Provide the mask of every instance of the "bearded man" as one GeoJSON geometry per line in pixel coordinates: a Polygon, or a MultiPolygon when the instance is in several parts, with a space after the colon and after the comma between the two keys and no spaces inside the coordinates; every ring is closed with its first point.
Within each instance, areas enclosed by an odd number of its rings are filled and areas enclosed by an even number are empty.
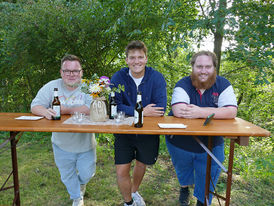
{"type": "MultiPolygon", "coordinates": [[[[216,75],[216,71],[217,59],[214,53],[207,51],[201,51],[193,55],[191,62],[192,67],[192,71],[191,75],[183,78],[177,82],[173,92],[171,106],[172,104],[172,110],[169,114],[181,118],[205,118],[211,114],[215,113],[214,119],[228,119],[235,118],[237,113],[237,101],[232,87],[229,81],[223,77],[216,75]]],[[[189,186],[194,184],[194,195],[197,199],[197,206],[204,205],[205,193],[205,182],[206,172],[207,154],[204,149],[200,146],[192,136],[167,136],[166,141],[167,147],[171,157],[180,185],[180,194],[179,201],[182,206],[189,206],[189,186]]],[[[224,142],[223,137],[213,137],[213,147],[212,152],[220,162],[224,162],[224,142]]],[[[211,170],[211,176],[214,186],[216,186],[221,169],[214,160],[212,161],[211,170]]],[[[201,142],[208,146],[208,136],[198,136],[201,142]]],[[[212,193],[209,196],[209,202],[211,205],[212,197],[212,193]]],[[[210,191],[214,190],[212,183],[210,186],[210,191]]]]}

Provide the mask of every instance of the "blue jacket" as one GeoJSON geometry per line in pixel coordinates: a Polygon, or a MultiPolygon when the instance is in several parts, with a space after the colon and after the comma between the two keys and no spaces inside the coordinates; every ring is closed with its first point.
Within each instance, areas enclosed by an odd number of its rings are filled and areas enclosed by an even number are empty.
{"type": "MultiPolygon", "coordinates": [[[[156,104],[157,107],[164,107],[166,110],[167,99],[166,82],[162,74],[150,67],[145,67],[145,74],[140,85],[139,85],[138,89],[142,94],[142,100],[143,108],[149,104],[156,104]]],[[[125,111],[126,115],[133,116],[134,114],[134,109],[136,104],[137,94],[137,89],[136,85],[134,81],[129,74],[129,67],[123,68],[114,74],[111,79],[111,83],[117,88],[119,84],[124,85],[125,91],[120,93],[116,93],[115,97],[117,102],[117,109],[120,111],[125,111]]]]}

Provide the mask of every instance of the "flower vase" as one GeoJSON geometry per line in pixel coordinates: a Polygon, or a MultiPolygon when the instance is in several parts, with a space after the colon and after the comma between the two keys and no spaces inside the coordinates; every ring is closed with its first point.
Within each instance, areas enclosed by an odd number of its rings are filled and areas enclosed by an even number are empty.
{"type": "Polygon", "coordinates": [[[103,97],[97,97],[99,98],[94,98],[91,103],[90,108],[90,120],[96,122],[103,122],[108,120],[107,109],[106,103],[105,102],[105,98],[103,97]]]}

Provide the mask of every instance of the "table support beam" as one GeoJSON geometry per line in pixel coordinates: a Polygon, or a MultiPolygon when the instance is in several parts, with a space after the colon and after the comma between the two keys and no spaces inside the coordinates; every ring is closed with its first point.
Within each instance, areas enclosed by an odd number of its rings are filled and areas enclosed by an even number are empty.
{"type": "Polygon", "coordinates": [[[16,135],[20,132],[10,132],[11,151],[12,161],[13,174],[14,192],[14,196],[13,205],[20,206],[20,200],[19,183],[18,171],[17,156],[16,145],[19,139],[16,140],[16,135]]]}
{"type": "MultiPolygon", "coordinates": [[[[204,202],[206,206],[209,205],[208,202],[209,200],[210,186],[211,169],[211,159],[212,159],[210,155],[208,153],[207,158],[207,163],[206,174],[205,191],[205,198],[204,202]]],[[[208,139],[208,147],[209,151],[212,151],[212,139],[211,135],[208,139]]]]}
{"type": "Polygon", "coordinates": [[[232,181],[232,176],[233,162],[234,156],[235,140],[233,139],[230,140],[230,145],[229,160],[228,165],[227,180],[226,197],[226,199],[225,206],[229,206],[230,202],[231,189],[232,181]]]}
{"type": "MultiPolygon", "coordinates": [[[[207,153],[207,162],[206,175],[205,190],[205,194],[204,205],[209,205],[209,193],[211,193],[220,198],[224,200],[225,200],[225,206],[229,206],[230,202],[231,190],[232,180],[232,176],[233,162],[234,156],[235,142],[239,143],[240,141],[242,142],[244,146],[246,142],[249,138],[241,137],[235,138],[230,138],[230,148],[229,153],[228,170],[224,169],[227,175],[227,180],[226,195],[227,196],[223,197],[214,192],[210,191],[211,168],[211,162],[213,158],[214,162],[216,158],[212,153],[212,138],[213,137],[209,136],[208,141],[208,148],[195,136],[194,135],[194,139],[204,148],[207,153]],[[242,138],[243,142],[239,139],[242,138]]],[[[218,163],[220,161],[216,161],[218,165],[223,169],[224,166],[221,164],[220,166],[218,163]]]]}

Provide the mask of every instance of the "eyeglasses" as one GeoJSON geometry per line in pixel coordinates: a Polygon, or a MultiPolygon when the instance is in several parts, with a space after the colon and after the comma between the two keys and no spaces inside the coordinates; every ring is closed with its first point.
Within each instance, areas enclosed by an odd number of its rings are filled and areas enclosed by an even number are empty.
{"type": "Polygon", "coordinates": [[[62,72],[66,75],[71,75],[71,74],[75,75],[79,75],[79,73],[83,70],[79,69],[81,70],[62,70],[62,72]]]}

